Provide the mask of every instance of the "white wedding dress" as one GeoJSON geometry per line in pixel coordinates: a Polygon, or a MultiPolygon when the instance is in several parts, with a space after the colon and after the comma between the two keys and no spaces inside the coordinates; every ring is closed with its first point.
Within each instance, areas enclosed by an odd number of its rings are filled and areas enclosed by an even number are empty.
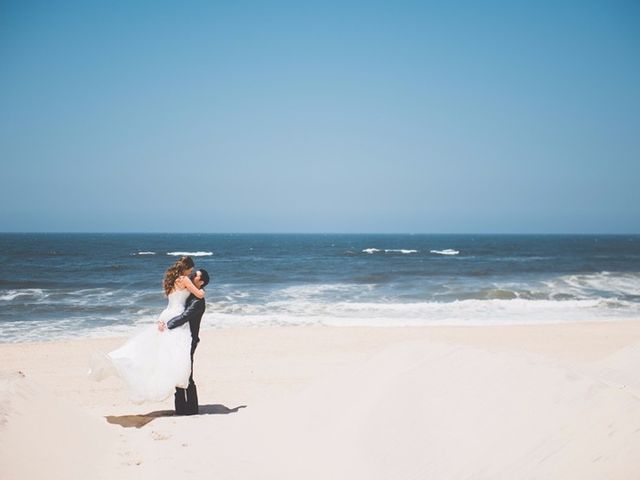
{"type": "MultiPolygon", "coordinates": [[[[121,347],[105,355],[94,356],[90,372],[92,378],[99,380],[114,374],[124,380],[128,390],[130,400],[135,403],[163,401],[175,392],[175,387],[187,388],[191,371],[191,335],[188,322],[171,330],[159,331],[156,322],[130,339],[121,347]]],[[[168,306],[157,319],[166,322],[184,311],[186,301],[190,294],[187,289],[175,291],[168,295],[168,306]]]]}

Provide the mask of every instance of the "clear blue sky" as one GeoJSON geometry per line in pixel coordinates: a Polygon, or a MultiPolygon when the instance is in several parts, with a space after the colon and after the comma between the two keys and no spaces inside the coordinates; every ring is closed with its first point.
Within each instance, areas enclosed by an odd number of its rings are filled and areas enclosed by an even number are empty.
{"type": "Polygon", "coordinates": [[[0,231],[368,232],[591,233],[640,233],[640,3],[632,1],[474,2],[303,2],[21,1],[0,2],[0,231]]]}

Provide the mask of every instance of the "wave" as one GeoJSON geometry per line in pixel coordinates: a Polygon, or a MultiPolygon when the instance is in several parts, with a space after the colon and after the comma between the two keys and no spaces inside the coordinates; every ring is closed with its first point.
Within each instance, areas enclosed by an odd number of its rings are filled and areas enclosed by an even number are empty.
{"type": "Polygon", "coordinates": [[[369,302],[340,302],[326,303],[301,299],[287,302],[272,302],[265,304],[241,305],[237,304],[224,306],[213,304],[208,307],[205,325],[218,327],[248,325],[304,325],[308,324],[346,326],[395,326],[529,324],[595,321],[608,321],[634,319],[640,314],[640,307],[637,303],[602,299],[560,301],[552,300],[500,299],[480,300],[476,299],[446,302],[383,303],[369,302]]]}
{"type": "Polygon", "coordinates": [[[444,250],[430,250],[430,254],[431,253],[442,255],[458,255],[460,252],[458,250],[450,249],[446,249],[444,250]]]}
{"type": "Polygon", "coordinates": [[[410,249],[386,249],[370,248],[366,248],[368,249],[363,249],[362,252],[365,253],[370,254],[379,253],[383,251],[386,253],[400,253],[405,254],[418,253],[418,250],[410,249]]]}
{"type": "Polygon", "coordinates": [[[190,256],[194,257],[207,256],[212,256],[214,252],[208,251],[198,251],[192,252],[180,251],[176,251],[174,252],[167,252],[167,255],[174,256],[190,256]]]}
{"type": "Polygon", "coordinates": [[[26,312],[37,312],[39,316],[54,314],[57,323],[61,314],[87,316],[91,311],[102,312],[109,310],[120,311],[129,310],[134,307],[140,308],[158,303],[161,297],[159,292],[155,290],[134,290],[101,288],[80,288],[26,289],[0,290],[0,303],[4,308],[0,319],[5,315],[20,315],[26,312]]]}
{"type": "Polygon", "coordinates": [[[30,289],[8,290],[0,293],[0,301],[4,301],[8,302],[12,301],[17,298],[22,297],[28,297],[26,298],[20,298],[21,301],[29,300],[34,301],[40,300],[46,298],[47,294],[41,289],[36,289],[32,288],[30,289]]]}
{"type": "Polygon", "coordinates": [[[625,273],[617,274],[604,272],[596,274],[562,276],[550,282],[535,281],[529,282],[468,283],[445,285],[439,292],[433,291],[428,299],[407,298],[376,284],[323,284],[294,286],[274,291],[264,298],[235,298],[231,301],[211,303],[208,310],[215,324],[219,326],[235,324],[275,325],[302,324],[358,325],[380,325],[485,324],[558,323],[580,321],[599,321],[637,319],[640,315],[640,274],[625,273]]]}
{"type": "MultiPolygon", "coordinates": [[[[640,314],[640,303],[611,299],[567,300],[539,300],[494,298],[486,300],[474,299],[445,302],[382,303],[378,302],[322,301],[309,295],[305,297],[254,304],[238,303],[238,296],[230,302],[219,301],[207,303],[207,310],[203,320],[203,328],[219,328],[303,325],[358,326],[396,327],[401,326],[458,325],[504,325],[583,322],[588,321],[620,321],[637,319],[640,314]]],[[[30,319],[19,319],[4,323],[0,333],[0,342],[20,342],[85,337],[129,336],[138,330],[153,323],[157,317],[157,311],[141,310],[138,315],[133,315],[125,321],[115,312],[107,316],[101,314],[99,320],[68,318],[57,321],[30,319]]]]}
{"type": "MultiPolygon", "coordinates": [[[[350,282],[288,285],[256,285],[218,284],[207,300],[207,324],[211,327],[278,325],[359,325],[384,326],[427,325],[467,325],[558,323],[581,321],[616,321],[640,318],[640,272],[606,272],[565,275],[550,278],[516,277],[512,280],[492,281],[455,278],[429,280],[425,283],[403,282],[381,282],[377,277],[361,283],[350,282]]],[[[0,304],[3,314],[0,318],[0,342],[56,339],[74,337],[122,335],[154,320],[165,304],[156,289],[130,290],[123,288],[88,288],[76,289],[65,287],[52,289],[26,288],[0,289],[0,304]]]]}
{"type": "Polygon", "coordinates": [[[640,299],[640,274],[636,273],[630,273],[608,272],[604,271],[599,273],[566,275],[542,283],[554,294],[558,296],[566,295],[578,298],[589,298],[594,296],[619,297],[626,297],[640,299]]]}
{"type": "Polygon", "coordinates": [[[344,295],[356,296],[360,293],[370,292],[376,285],[370,284],[334,283],[330,284],[319,284],[297,285],[291,286],[275,291],[272,295],[277,299],[296,299],[305,298],[303,299],[315,298],[319,296],[330,296],[330,298],[335,298],[344,295]]]}
{"type": "Polygon", "coordinates": [[[156,253],[157,252],[149,251],[141,251],[136,253],[138,254],[136,255],[155,255],[156,253]]]}
{"type": "Polygon", "coordinates": [[[547,279],[537,279],[514,281],[470,282],[460,281],[442,285],[444,292],[433,292],[435,298],[442,296],[451,300],[482,299],[516,299],[563,301],[568,300],[591,300],[595,299],[618,300],[635,302],[640,304],[640,273],[625,273],[602,272],[598,273],[565,275],[547,279]]]}

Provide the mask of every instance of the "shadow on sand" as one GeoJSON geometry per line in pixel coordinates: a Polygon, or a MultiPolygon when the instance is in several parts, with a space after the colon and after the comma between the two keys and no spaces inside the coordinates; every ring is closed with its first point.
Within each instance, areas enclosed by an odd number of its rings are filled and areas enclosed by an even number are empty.
{"type": "MultiPolygon", "coordinates": [[[[164,417],[172,417],[176,416],[174,410],[160,410],[142,414],[132,415],[110,416],[105,417],[108,423],[119,425],[125,428],[141,428],[156,419],[164,417]]],[[[225,414],[235,413],[239,410],[247,406],[243,405],[233,408],[229,408],[220,404],[211,404],[209,405],[203,405],[199,406],[199,411],[198,415],[225,414]]]]}

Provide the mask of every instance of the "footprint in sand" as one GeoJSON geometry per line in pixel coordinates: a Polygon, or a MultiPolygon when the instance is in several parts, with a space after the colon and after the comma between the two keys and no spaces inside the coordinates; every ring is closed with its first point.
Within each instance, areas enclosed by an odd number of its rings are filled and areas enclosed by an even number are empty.
{"type": "Polygon", "coordinates": [[[151,433],[151,437],[155,440],[159,441],[162,440],[166,440],[170,438],[172,436],[159,433],[161,432],[152,431],[151,433]]]}

